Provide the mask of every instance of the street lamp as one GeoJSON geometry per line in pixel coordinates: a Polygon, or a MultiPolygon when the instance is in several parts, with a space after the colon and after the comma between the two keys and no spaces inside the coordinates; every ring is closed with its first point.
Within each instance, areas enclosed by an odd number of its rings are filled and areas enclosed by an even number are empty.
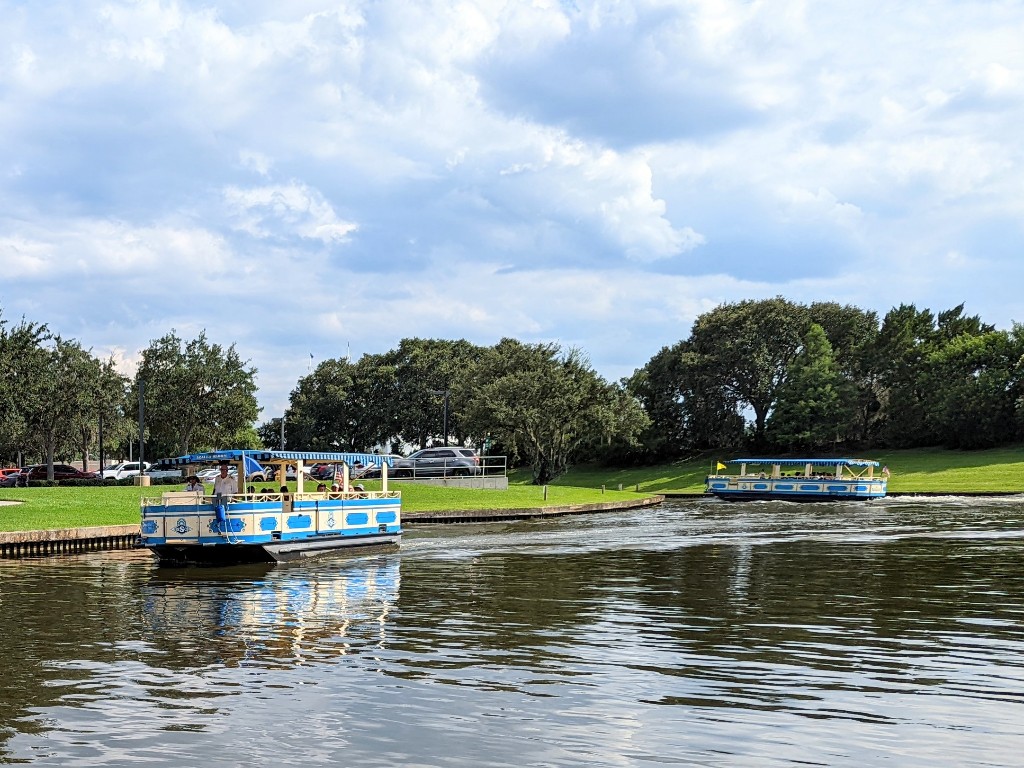
{"type": "Polygon", "coordinates": [[[448,446],[448,419],[449,397],[449,390],[445,389],[446,390],[428,390],[429,394],[435,395],[443,395],[443,434],[444,446],[448,446]]]}

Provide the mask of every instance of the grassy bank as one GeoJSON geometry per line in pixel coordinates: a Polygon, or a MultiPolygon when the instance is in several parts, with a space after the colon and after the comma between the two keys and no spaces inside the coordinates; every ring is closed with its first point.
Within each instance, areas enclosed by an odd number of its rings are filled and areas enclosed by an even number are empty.
{"type": "MultiPolygon", "coordinates": [[[[22,501],[21,505],[0,505],[0,531],[41,530],[108,525],[138,524],[141,496],[157,497],[167,490],[176,490],[178,486],[160,486],[150,487],[120,486],[110,487],[0,489],[0,500],[22,501]]],[[[543,488],[528,484],[523,476],[513,478],[508,491],[490,491],[405,484],[391,484],[402,491],[404,512],[445,510],[508,509],[569,505],[634,499],[638,496],[632,489],[602,492],[599,486],[589,488],[566,484],[548,486],[546,500],[543,488]]],[[[305,490],[312,490],[316,484],[305,483],[305,490]]],[[[293,482],[288,484],[294,490],[293,482]]]]}
{"type": "MultiPolygon", "coordinates": [[[[579,466],[548,487],[546,501],[543,489],[529,484],[526,474],[512,474],[508,491],[488,491],[403,484],[395,484],[403,493],[403,510],[410,512],[440,510],[509,509],[591,503],[636,498],[638,488],[642,496],[660,493],[703,493],[704,479],[716,458],[702,457],[694,460],[650,467],[622,469],[579,466]]],[[[878,452],[868,456],[890,467],[891,473],[889,492],[951,493],[1024,492],[1024,446],[984,451],[965,452],[934,449],[878,452]]],[[[107,488],[50,488],[0,489],[0,500],[24,501],[16,506],[0,506],[0,531],[49,529],[101,525],[135,524],[139,518],[139,500],[142,495],[157,496],[172,486],[144,488],[131,486],[107,488]]]]}
{"type": "MultiPolygon", "coordinates": [[[[947,493],[1024,492],[1024,445],[1013,447],[971,452],[927,449],[875,452],[863,457],[873,459],[890,468],[891,475],[888,487],[890,493],[947,493]]],[[[617,488],[619,483],[628,490],[638,487],[642,493],[703,493],[704,479],[712,470],[717,457],[702,457],[694,460],[650,467],[622,469],[578,468],[564,478],[564,482],[580,486],[617,488]]],[[[723,460],[734,458],[733,453],[719,457],[723,460]]]]}

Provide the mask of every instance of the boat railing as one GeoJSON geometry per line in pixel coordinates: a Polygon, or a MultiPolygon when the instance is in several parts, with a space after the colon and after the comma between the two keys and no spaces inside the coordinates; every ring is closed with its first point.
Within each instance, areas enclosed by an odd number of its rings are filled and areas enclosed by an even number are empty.
{"type": "MultiPolygon", "coordinates": [[[[231,501],[280,502],[287,500],[317,501],[324,500],[385,499],[399,499],[402,492],[390,489],[386,491],[374,490],[366,491],[352,490],[348,492],[334,491],[320,492],[286,493],[277,492],[263,493],[238,493],[228,497],[231,501]]],[[[194,506],[198,504],[211,504],[216,497],[210,494],[186,491],[164,492],[160,497],[142,497],[141,502],[143,507],[159,506],[163,507],[182,506],[194,506]]]]}

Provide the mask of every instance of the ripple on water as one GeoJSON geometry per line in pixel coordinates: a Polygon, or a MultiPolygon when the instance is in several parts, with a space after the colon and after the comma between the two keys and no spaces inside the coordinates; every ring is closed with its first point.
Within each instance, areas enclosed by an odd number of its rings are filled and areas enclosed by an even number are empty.
{"type": "Polygon", "coordinates": [[[485,526],[437,526],[410,533],[398,555],[333,559],[283,567],[167,572],[136,552],[0,563],[0,657],[10,661],[0,686],[0,759],[72,765],[296,764],[311,765],[642,765],[665,762],[689,765],[1016,765],[1021,741],[1024,590],[1019,500],[987,504],[959,499],[830,505],[679,503],[657,509],[485,526]]]}

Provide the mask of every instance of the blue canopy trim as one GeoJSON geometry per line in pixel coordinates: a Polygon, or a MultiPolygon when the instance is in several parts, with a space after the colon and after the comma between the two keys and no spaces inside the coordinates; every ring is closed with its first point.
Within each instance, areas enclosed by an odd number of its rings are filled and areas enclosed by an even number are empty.
{"type": "Polygon", "coordinates": [[[838,466],[875,467],[879,466],[879,462],[867,459],[845,458],[810,458],[806,459],[792,458],[739,458],[726,461],[731,464],[756,464],[779,465],[802,465],[811,464],[817,466],[838,466]]]}
{"type": "Polygon", "coordinates": [[[164,467],[218,463],[222,461],[237,462],[245,459],[248,473],[261,470],[262,466],[253,471],[251,463],[284,463],[300,461],[307,462],[359,464],[366,465],[393,465],[393,457],[385,455],[366,453],[344,452],[339,453],[327,452],[245,450],[234,449],[213,451],[160,459],[157,464],[164,467]]]}

